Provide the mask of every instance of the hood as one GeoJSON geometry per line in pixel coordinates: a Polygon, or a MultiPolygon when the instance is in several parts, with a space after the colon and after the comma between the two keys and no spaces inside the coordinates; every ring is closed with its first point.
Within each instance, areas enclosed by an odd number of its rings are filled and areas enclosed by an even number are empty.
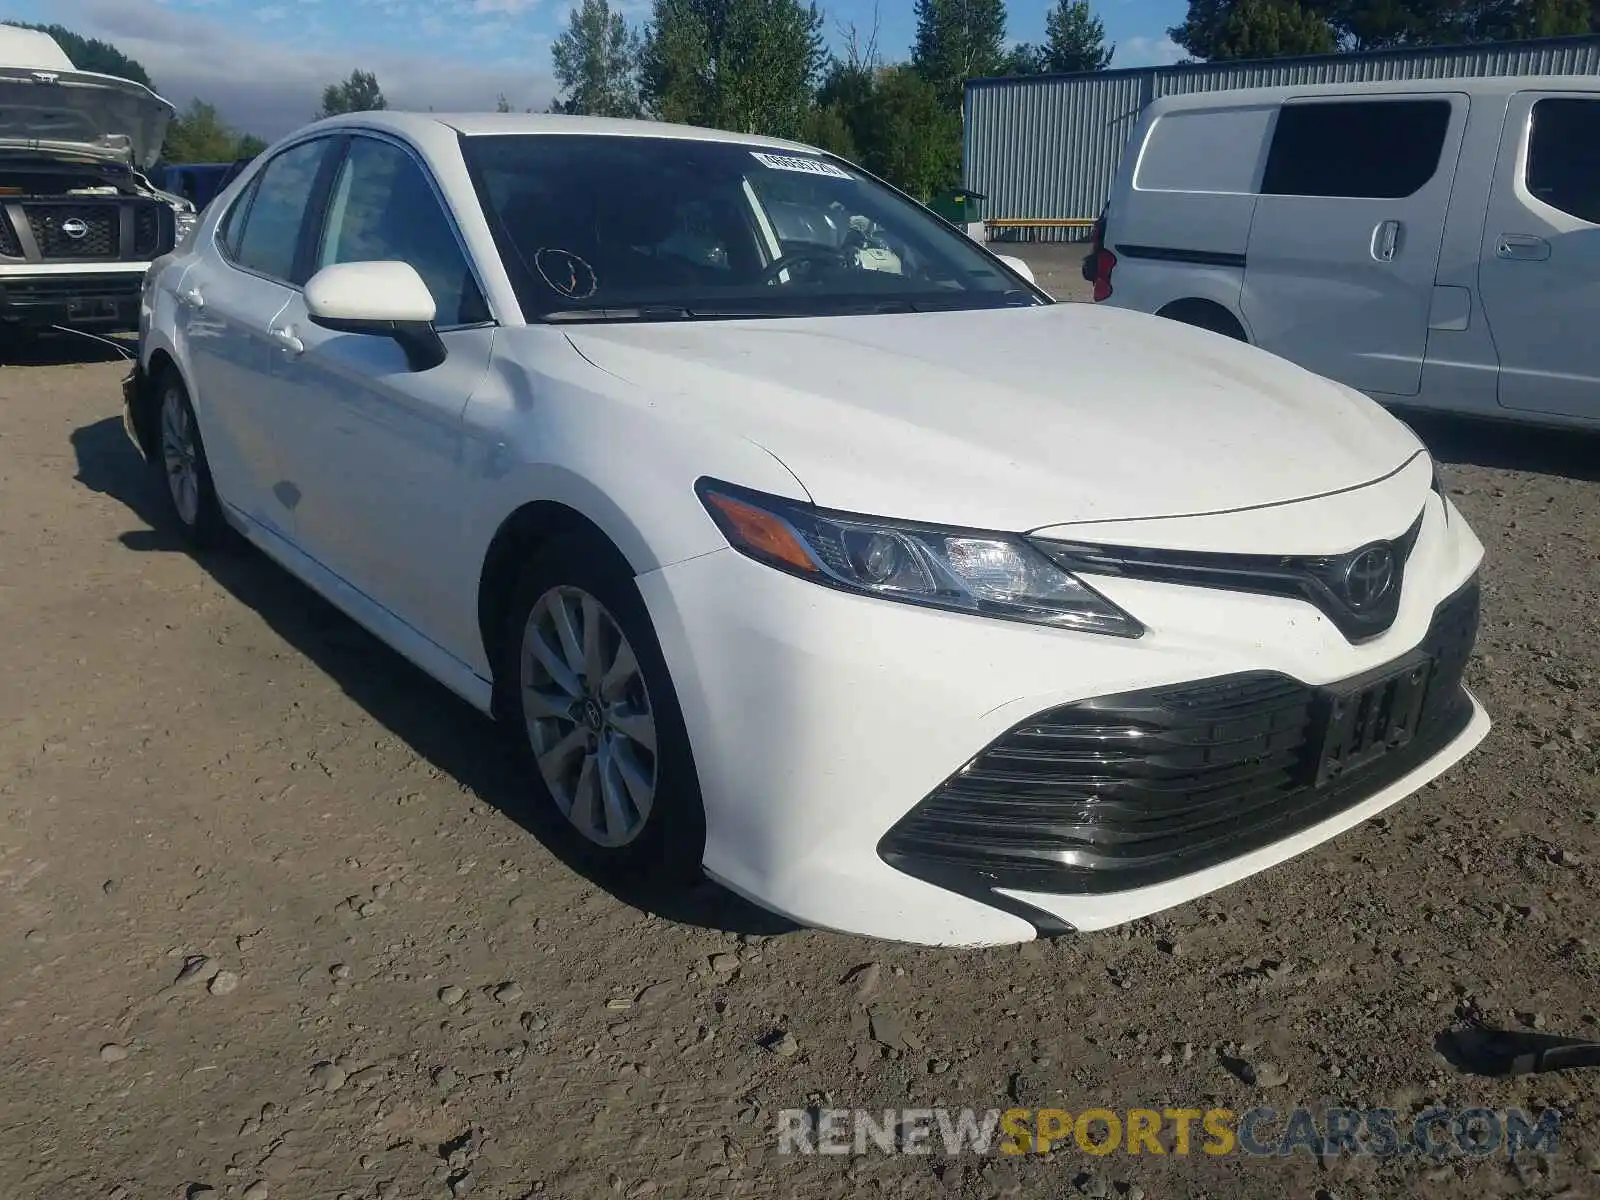
{"type": "Polygon", "coordinates": [[[570,340],[591,363],[676,406],[687,420],[701,419],[762,445],[789,467],[818,505],[866,514],[1019,532],[1066,523],[1180,516],[1279,504],[1369,484],[1395,471],[1421,446],[1410,430],[1366,397],[1250,346],[1161,318],[1100,306],[1060,304],[1027,309],[755,321],[596,325],[567,329],[570,340]]]}
{"type": "Polygon", "coordinates": [[[63,69],[0,66],[0,150],[25,150],[114,161],[142,169],[152,166],[158,157],[174,107],[143,85],[115,77],[63,69]]]}

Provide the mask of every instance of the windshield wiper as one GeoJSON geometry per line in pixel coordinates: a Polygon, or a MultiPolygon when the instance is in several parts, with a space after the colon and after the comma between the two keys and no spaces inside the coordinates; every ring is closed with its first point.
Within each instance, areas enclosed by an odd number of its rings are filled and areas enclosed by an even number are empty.
{"type": "Polygon", "coordinates": [[[691,319],[693,315],[689,310],[680,306],[666,305],[647,305],[643,306],[603,306],[574,308],[541,314],[540,320],[550,323],[611,322],[632,321],[667,321],[691,319]]]}

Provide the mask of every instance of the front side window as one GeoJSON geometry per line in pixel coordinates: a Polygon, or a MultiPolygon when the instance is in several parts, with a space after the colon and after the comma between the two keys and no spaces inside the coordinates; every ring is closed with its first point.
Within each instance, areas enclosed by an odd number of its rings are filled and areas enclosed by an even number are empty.
{"type": "Polygon", "coordinates": [[[833,158],[729,142],[662,137],[537,134],[464,137],[467,165],[529,319],[675,319],[800,316],[981,308],[1046,303],[970,240],[918,206],[833,158]]]}
{"type": "Polygon", "coordinates": [[[1451,103],[1445,99],[1322,101],[1285,104],[1279,112],[1261,187],[1261,194],[1355,198],[1396,199],[1412,196],[1433,178],[1438,169],[1451,114],[1451,103]]]}
{"type": "Polygon", "coordinates": [[[1540,99],[1533,106],[1525,175],[1527,191],[1548,205],[1587,222],[1600,224],[1600,100],[1577,98],[1540,99]]]}
{"type": "Polygon", "coordinates": [[[235,232],[231,222],[225,233],[233,247],[233,258],[240,266],[280,281],[293,282],[295,258],[302,225],[305,219],[318,172],[332,141],[323,137],[288,149],[269,162],[253,187],[254,197],[242,215],[243,228],[235,232]]]}
{"type": "Polygon", "coordinates": [[[446,327],[480,322],[489,319],[486,306],[448,219],[419,163],[407,152],[391,143],[364,137],[354,138],[333,187],[315,269],[341,263],[373,261],[404,261],[416,269],[432,293],[437,308],[436,324],[446,327]]]}

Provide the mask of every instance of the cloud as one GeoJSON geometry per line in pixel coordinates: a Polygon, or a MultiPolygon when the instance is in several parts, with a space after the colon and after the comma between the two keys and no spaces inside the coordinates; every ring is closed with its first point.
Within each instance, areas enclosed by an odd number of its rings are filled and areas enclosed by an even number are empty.
{"type": "MultiPolygon", "coordinates": [[[[196,96],[214,105],[232,126],[273,140],[312,120],[324,87],[359,69],[375,72],[391,108],[438,112],[492,110],[500,93],[517,109],[544,110],[556,88],[545,67],[547,38],[523,36],[523,46],[538,49],[516,61],[485,62],[462,52],[426,55],[375,46],[347,48],[318,33],[315,24],[276,22],[245,31],[192,8],[179,15],[156,0],[59,0],[56,19],[84,36],[106,39],[147,68],[161,94],[181,108],[196,96]],[[267,34],[296,38],[293,42],[268,40],[267,34]]],[[[518,0],[498,0],[505,7],[518,0]]]]}
{"type": "Polygon", "coordinates": [[[1112,64],[1113,68],[1123,68],[1170,65],[1187,57],[1187,52],[1169,37],[1164,35],[1159,37],[1133,37],[1117,43],[1112,64]]]}

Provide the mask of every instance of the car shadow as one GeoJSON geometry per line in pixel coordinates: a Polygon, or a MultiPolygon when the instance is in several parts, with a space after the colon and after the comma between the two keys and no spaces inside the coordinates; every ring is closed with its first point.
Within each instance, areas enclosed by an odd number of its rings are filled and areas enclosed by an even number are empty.
{"type": "MultiPolygon", "coordinates": [[[[759,908],[709,881],[684,888],[644,876],[601,876],[575,854],[557,815],[529,802],[526,776],[512,747],[490,721],[240,538],[231,538],[227,546],[196,556],[203,568],[235,598],[261,616],[274,631],[319,668],[386,729],[406,742],[418,755],[526,829],[571,869],[631,907],[678,923],[740,934],[771,936],[795,931],[796,924],[759,908]]],[[[119,417],[80,427],[71,436],[79,484],[123,503],[147,528],[124,534],[120,540],[129,550],[189,552],[160,493],[160,484],[128,443],[119,417]]]]}
{"type": "Polygon", "coordinates": [[[1418,433],[1436,460],[1445,464],[1465,465],[1559,476],[1585,481],[1600,481],[1600,433],[1583,430],[1544,428],[1498,420],[1469,418],[1428,412],[1397,410],[1398,414],[1418,433]]]}
{"type": "Polygon", "coordinates": [[[0,366],[38,366],[83,365],[129,360],[137,353],[137,342],[129,335],[107,335],[74,330],[48,330],[37,333],[0,329],[0,366]]]}

